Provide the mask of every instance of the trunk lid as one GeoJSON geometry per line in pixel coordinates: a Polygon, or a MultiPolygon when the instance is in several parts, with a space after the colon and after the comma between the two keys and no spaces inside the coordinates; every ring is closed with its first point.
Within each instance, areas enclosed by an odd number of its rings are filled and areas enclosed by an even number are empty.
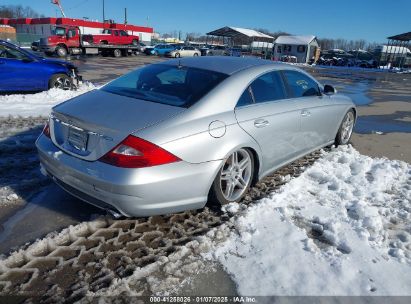
{"type": "Polygon", "coordinates": [[[176,107],[148,101],[126,97],[99,90],[95,90],[74,98],[54,107],[52,113],[50,121],[50,128],[52,140],[59,148],[68,153],[77,157],[90,161],[94,161],[100,158],[117,145],[125,138],[133,132],[143,129],[163,121],[184,111],[184,108],[176,107]]]}

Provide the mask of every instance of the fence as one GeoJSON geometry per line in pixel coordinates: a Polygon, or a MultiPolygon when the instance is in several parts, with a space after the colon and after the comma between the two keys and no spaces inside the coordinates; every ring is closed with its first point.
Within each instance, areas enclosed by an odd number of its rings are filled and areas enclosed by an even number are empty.
{"type": "Polygon", "coordinates": [[[11,41],[22,47],[30,47],[32,43],[33,42],[38,40],[43,37],[45,36],[43,35],[37,34],[17,33],[8,33],[0,32],[0,39],[2,40],[6,40],[11,41]]]}

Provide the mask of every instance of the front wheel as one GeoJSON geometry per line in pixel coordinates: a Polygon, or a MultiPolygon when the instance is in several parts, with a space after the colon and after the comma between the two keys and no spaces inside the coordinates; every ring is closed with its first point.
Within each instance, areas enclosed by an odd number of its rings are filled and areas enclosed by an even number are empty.
{"type": "Polygon", "coordinates": [[[355,119],[355,115],[353,110],[351,109],[346,113],[336,136],[335,143],[337,145],[344,145],[349,143],[352,133],[354,125],[355,119]]]}
{"type": "Polygon", "coordinates": [[[66,90],[70,90],[72,87],[72,82],[71,78],[64,74],[56,74],[51,77],[49,81],[49,89],[54,88],[66,90]]]}
{"type": "Polygon", "coordinates": [[[133,41],[132,39],[132,45],[137,46],[138,45],[138,41],[134,39],[133,41]]]}
{"type": "Polygon", "coordinates": [[[246,149],[242,148],[232,153],[226,160],[224,164],[220,170],[213,183],[210,192],[210,198],[211,202],[223,205],[233,202],[239,202],[249,189],[253,179],[254,163],[253,155],[246,149]]]}
{"type": "Polygon", "coordinates": [[[58,57],[66,57],[68,53],[67,49],[66,48],[62,46],[58,46],[55,51],[58,57]]]}
{"type": "Polygon", "coordinates": [[[196,57],[198,56],[198,53],[194,53],[193,56],[196,57]]]}

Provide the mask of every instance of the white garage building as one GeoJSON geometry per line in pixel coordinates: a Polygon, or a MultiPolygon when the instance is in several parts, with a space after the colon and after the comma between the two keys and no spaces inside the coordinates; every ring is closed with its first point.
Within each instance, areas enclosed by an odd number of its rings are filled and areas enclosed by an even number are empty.
{"type": "Polygon", "coordinates": [[[278,61],[283,60],[288,57],[288,58],[293,57],[291,61],[299,63],[309,63],[310,59],[315,57],[317,50],[319,46],[316,36],[311,35],[301,36],[297,36],[293,35],[287,36],[284,35],[277,38],[274,43],[273,58],[278,61]]]}

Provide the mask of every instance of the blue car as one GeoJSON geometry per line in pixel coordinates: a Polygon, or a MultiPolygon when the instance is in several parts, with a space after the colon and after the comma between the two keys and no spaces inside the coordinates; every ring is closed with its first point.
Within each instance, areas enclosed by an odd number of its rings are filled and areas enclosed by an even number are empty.
{"type": "Polygon", "coordinates": [[[81,78],[77,73],[77,68],[71,63],[61,60],[47,59],[20,48],[13,44],[0,39],[0,93],[9,92],[36,91],[43,91],[51,88],[70,89],[77,86],[81,78]]]}
{"type": "Polygon", "coordinates": [[[150,51],[152,55],[163,56],[165,56],[166,53],[169,52],[173,51],[176,47],[176,45],[170,44],[158,44],[150,51]]]}

